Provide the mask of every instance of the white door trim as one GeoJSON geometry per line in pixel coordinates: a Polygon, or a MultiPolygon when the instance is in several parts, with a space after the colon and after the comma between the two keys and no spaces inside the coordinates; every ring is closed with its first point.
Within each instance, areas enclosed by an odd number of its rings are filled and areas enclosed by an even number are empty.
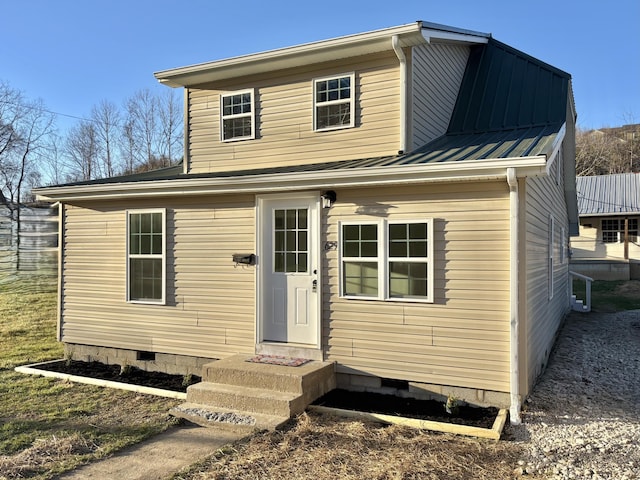
{"type": "Polygon", "coordinates": [[[322,297],[322,277],[320,239],[320,192],[313,191],[296,193],[256,195],[256,242],[258,258],[256,273],[256,324],[255,328],[256,352],[263,353],[286,354],[287,350],[300,353],[294,356],[305,356],[311,358],[321,359],[322,297]],[[315,227],[315,231],[309,239],[311,256],[310,261],[310,271],[317,270],[317,283],[315,308],[316,318],[316,344],[273,343],[265,340],[263,324],[265,320],[264,306],[266,289],[267,277],[270,273],[264,270],[268,263],[264,259],[272,253],[266,251],[266,246],[272,242],[265,242],[265,235],[272,232],[266,232],[266,225],[270,223],[265,221],[264,215],[269,211],[269,204],[276,202],[293,202],[297,200],[303,200],[316,206],[309,214],[313,215],[312,223],[315,227]]]}

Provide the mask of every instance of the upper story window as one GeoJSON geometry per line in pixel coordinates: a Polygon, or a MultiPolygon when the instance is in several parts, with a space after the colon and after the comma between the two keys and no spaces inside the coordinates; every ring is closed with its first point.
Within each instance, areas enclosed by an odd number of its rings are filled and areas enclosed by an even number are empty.
{"type": "Polygon", "coordinates": [[[354,77],[354,73],[346,75],[322,78],[314,80],[314,130],[318,131],[352,127],[354,126],[354,108],[355,104],[354,77]]]}
{"type": "Polygon", "coordinates": [[[220,99],[221,107],[221,141],[233,141],[251,139],[255,139],[255,121],[254,92],[251,88],[250,90],[239,91],[221,95],[220,99]]]}
{"type": "Polygon", "coordinates": [[[165,234],[165,209],[157,210],[136,210],[127,212],[127,300],[132,302],[147,303],[156,303],[165,304],[165,287],[166,283],[165,262],[166,245],[165,234]]]}

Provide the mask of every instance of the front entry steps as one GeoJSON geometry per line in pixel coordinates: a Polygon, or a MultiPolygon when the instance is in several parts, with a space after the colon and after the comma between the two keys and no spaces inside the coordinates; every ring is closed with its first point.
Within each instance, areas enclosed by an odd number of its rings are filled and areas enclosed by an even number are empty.
{"type": "Polygon", "coordinates": [[[246,362],[252,356],[244,354],[230,357],[204,365],[202,371],[202,381],[187,388],[187,402],[171,411],[173,415],[204,425],[213,425],[233,428],[272,429],[285,422],[290,418],[302,412],[315,400],[336,387],[336,380],[334,363],[314,361],[296,367],[246,362]]]}

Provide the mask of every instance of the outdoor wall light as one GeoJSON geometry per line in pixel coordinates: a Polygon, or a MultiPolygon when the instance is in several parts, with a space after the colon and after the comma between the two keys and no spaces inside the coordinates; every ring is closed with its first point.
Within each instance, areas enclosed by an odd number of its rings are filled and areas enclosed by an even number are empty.
{"type": "Polygon", "coordinates": [[[321,195],[322,203],[322,207],[325,208],[329,208],[335,203],[336,199],[336,192],[332,190],[328,190],[328,191],[321,195]]]}

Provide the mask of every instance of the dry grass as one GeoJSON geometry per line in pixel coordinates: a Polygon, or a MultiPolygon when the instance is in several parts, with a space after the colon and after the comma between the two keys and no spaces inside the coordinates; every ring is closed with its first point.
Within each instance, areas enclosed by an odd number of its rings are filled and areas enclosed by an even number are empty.
{"type": "Polygon", "coordinates": [[[3,478],[25,478],[32,477],[43,471],[49,469],[52,465],[68,463],[68,459],[93,453],[100,448],[97,444],[77,433],[66,435],[58,436],[54,435],[48,438],[36,439],[30,447],[14,455],[0,455],[0,471],[3,478]]]}
{"type": "Polygon", "coordinates": [[[349,420],[313,413],[300,415],[286,430],[259,433],[227,449],[219,451],[207,461],[188,473],[175,476],[175,480],[246,480],[251,479],[296,480],[404,479],[439,480],[456,479],[492,480],[512,478],[521,454],[521,448],[510,442],[497,442],[422,431],[398,426],[386,426],[349,420]]]}
{"type": "Polygon", "coordinates": [[[25,279],[0,283],[0,480],[24,478],[48,479],[82,464],[105,456],[126,446],[136,443],[164,430],[174,422],[168,417],[167,410],[178,402],[172,400],[15,373],[13,367],[22,364],[62,358],[62,348],[55,340],[56,310],[55,284],[48,286],[25,279]]]}

